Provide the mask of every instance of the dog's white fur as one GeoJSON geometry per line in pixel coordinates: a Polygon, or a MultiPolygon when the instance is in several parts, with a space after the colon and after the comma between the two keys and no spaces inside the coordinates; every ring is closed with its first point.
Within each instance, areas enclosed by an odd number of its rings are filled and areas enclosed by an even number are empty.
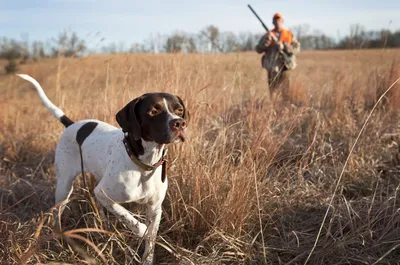
{"type": "MultiPolygon", "coordinates": [[[[124,134],[122,130],[104,122],[96,120],[83,120],[74,123],[65,129],[60,140],[57,145],[55,155],[56,173],[58,177],[56,191],[56,204],[61,203],[59,215],[68,202],[73,189],[72,183],[74,179],[80,172],[80,157],[79,148],[76,141],[77,132],[86,122],[93,121],[99,124],[85,140],[82,145],[82,152],[85,172],[90,172],[96,177],[98,184],[94,191],[97,200],[108,210],[114,214],[134,232],[138,237],[145,237],[145,248],[144,257],[147,257],[146,264],[152,264],[154,249],[154,242],[158,229],[162,212],[161,205],[165,197],[168,183],[167,178],[163,184],[161,177],[161,166],[151,172],[144,171],[132,162],[125,149],[123,142],[124,134]],[[118,203],[136,202],[147,205],[146,224],[140,222],[118,203]]],[[[146,164],[154,164],[160,160],[165,146],[152,142],[143,141],[144,153],[138,158],[146,164]]],[[[20,77],[32,83],[35,87],[43,103],[58,120],[65,114],[58,108],[49,100],[38,82],[30,76],[19,74],[20,77]]],[[[179,117],[169,112],[170,120],[179,117]]]]}

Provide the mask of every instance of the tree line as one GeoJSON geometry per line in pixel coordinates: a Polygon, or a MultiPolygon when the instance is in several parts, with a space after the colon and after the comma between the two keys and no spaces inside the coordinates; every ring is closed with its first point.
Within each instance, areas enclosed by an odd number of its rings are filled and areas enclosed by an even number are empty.
{"type": "MultiPolygon", "coordinates": [[[[213,25],[209,25],[201,30],[197,33],[189,33],[177,31],[169,35],[152,35],[141,43],[134,43],[130,48],[124,49],[118,49],[115,43],[103,47],[102,52],[107,53],[120,53],[124,52],[139,53],[152,53],[161,52],[165,53],[174,52],[197,53],[213,53],[217,52],[221,53],[253,51],[264,32],[259,33],[243,32],[236,34],[229,31],[222,31],[217,27],[213,25]]],[[[302,50],[352,49],[377,48],[393,48],[400,47],[400,29],[395,31],[385,30],[366,30],[361,24],[355,24],[350,26],[349,34],[336,40],[319,30],[311,30],[310,25],[304,24],[296,26],[290,28],[294,36],[300,41],[302,50]]]]}
{"type": "MultiPolygon", "coordinates": [[[[45,42],[41,41],[36,41],[30,42],[27,34],[23,35],[20,40],[11,39],[4,37],[0,38],[0,59],[7,59],[11,65],[8,66],[11,73],[18,63],[23,63],[30,59],[35,60],[43,58],[63,56],[69,57],[95,53],[169,53],[173,52],[196,53],[223,53],[252,51],[264,32],[256,33],[247,32],[235,33],[228,31],[222,31],[214,25],[210,25],[205,27],[196,33],[189,33],[180,31],[176,31],[167,35],[158,34],[154,35],[152,34],[146,39],[139,43],[134,43],[127,47],[124,43],[111,43],[107,45],[102,45],[99,49],[99,44],[94,48],[89,48],[87,42],[84,38],[79,37],[76,33],[68,31],[63,31],[57,36],[45,42]]],[[[290,28],[296,38],[300,41],[302,50],[350,49],[385,48],[391,48],[400,47],[400,30],[393,31],[387,30],[367,30],[360,24],[351,25],[349,34],[337,40],[325,34],[319,30],[311,30],[310,25],[304,24],[296,26],[290,28]]],[[[102,43],[105,39],[103,38],[98,42],[102,43]]]]}

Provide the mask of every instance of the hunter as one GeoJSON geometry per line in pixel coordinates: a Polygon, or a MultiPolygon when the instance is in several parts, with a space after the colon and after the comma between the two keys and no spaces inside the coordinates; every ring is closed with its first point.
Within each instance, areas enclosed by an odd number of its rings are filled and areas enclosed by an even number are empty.
{"type": "Polygon", "coordinates": [[[290,83],[289,76],[290,70],[296,69],[296,60],[295,56],[300,50],[300,43],[295,38],[290,30],[283,28],[284,19],[281,13],[276,13],[273,18],[274,29],[270,31],[261,38],[256,48],[257,53],[265,53],[262,58],[262,67],[267,70],[270,94],[270,98],[273,99],[273,95],[279,87],[282,87],[282,94],[283,100],[288,100],[289,98],[288,92],[290,83]],[[290,63],[286,63],[280,51],[282,50],[289,55],[290,63]],[[272,33],[279,41],[275,42],[271,35],[272,33]]]}

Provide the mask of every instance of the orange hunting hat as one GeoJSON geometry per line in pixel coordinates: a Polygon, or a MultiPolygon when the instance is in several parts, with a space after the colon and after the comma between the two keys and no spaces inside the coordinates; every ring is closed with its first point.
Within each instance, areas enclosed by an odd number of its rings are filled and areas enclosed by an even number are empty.
{"type": "Polygon", "coordinates": [[[283,20],[283,15],[280,13],[276,13],[275,15],[274,13],[273,19],[282,18],[283,20]]]}

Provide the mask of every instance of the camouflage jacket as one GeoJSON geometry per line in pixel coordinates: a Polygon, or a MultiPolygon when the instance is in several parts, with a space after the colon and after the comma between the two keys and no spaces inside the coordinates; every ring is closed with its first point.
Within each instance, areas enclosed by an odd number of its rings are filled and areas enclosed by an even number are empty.
{"type": "MultiPolygon", "coordinates": [[[[262,67],[272,72],[279,72],[284,66],[284,61],[283,56],[279,53],[279,49],[276,45],[266,46],[265,44],[267,41],[267,34],[262,36],[262,37],[256,47],[256,53],[265,53],[262,59],[262,67]]],[[[295,69],[296,65],[296,59],[295,55],[300,52],[300,43],[297,39],[293,37],[292,43],[283,42],[284,47],[283,50],[289,55],[292,62],[293,67],[290,69],[295,69]]]]}

